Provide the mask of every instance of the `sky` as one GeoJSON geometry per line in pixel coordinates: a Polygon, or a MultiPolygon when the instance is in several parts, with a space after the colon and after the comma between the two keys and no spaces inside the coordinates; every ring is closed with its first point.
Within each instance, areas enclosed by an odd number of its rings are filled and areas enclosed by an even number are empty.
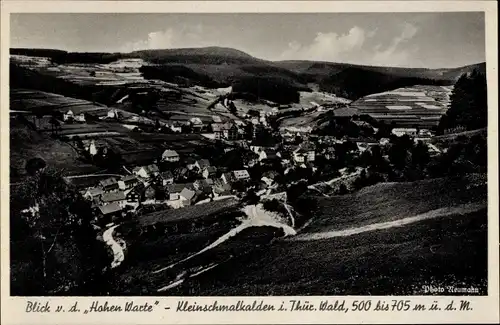
{"type": "Polygon", "coordinates": [[[113,14],[99,13],[35,13],[11,14],[11,47],[50,48],[71,51],[127,52],[135,50],[214,46],[231,47],[245,52],[259,58],[271,60],[315,60],[369,65],[429,68],[444,68],[457,67],[485,61],[485,37],[484,14],[480,12],[448,12],[444,13],[284,13],[256,14],[252,13],[230,14],[171,14],[117,13],[113,14]]]}

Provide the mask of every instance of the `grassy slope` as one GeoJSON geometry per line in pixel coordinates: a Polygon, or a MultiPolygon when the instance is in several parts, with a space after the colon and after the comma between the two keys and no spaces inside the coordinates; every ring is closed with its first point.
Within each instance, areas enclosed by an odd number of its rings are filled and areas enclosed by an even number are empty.
{"type": "MultiPolygon", "coordinates": [[[[465,215],[456,215],[423,221],[401,227],[364,233],[351,236],[304,242],[281,240],[223,264],[212,271],[191,280],[169,293],[176,295],[190,294],[199,295],[295,295],[348,294],[416,294],[422,284],[454,284],[464,281],[469,285],[483,286],[486,278],[487,213],[485,209],[465,215]]],[[[327,207],[326,213],[320,215],[309,229],[322,230],[332,229],[332,225],[339,228],[389,220],[402,214],[461,204],[465,201],[484,202],[486,193],[485,185],[466,187],[481,182],[476,180],[451,181],[442,179],[408,184],[388,184],[386,189],[373,187],[360,194],[355,200],[349,196],[343,198],[347,203],[334,209],[327,207]],[[383,217],[374,207],[388,214],[383,217]],[[397,202],[399,193],[405,198],[397,202]],[[461,191],[453,190],[452,186],[460,187],[461,191]]],[[[340,197],[332,200],[340,204],[340,197]]]]}
{"type": "MultiPolygon", "coordinates": [[[[474,186],[474,181],[470,182],[458,179],[432,179],[417,182],[395,183],[382,183],[365,188],[355,193],[342,196],[335,196],[328,198],[319,198],[317,208],[312,214],[316,216],[308,227],[303,230],[304,232],[327,231],[361,226],[374,223],[392,221],[412,216],[443,207],[449,207],[468,203],[486,201],[486,186],[474,186]]],[[[481,176],[470,176],[470,178],[478,178],[481,176]]]]}

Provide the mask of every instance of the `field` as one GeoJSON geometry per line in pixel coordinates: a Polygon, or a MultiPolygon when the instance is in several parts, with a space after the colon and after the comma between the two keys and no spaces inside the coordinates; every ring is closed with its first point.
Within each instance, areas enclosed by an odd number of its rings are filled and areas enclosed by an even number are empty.
{"type": "Polygon", "coordinates": [[[357,100],[352,103],[352,107],[358,109],[361,114],[368,114],[380,121],[390,124],[393,122],[399,127],[411,127],[417,125],[430,128],[438,125],[440,117],[448,110],[449,98],[452,90],[452,86],[432,86],[416,85],[416,86],[401,88],[389,91],[369,95],[357,100]]]}
{"type": "Polygon", "coordinates": [[[25,169],[26,162],[32,158],[38,157],[44,159],[49,167],[55,168],[63,172],[63,175],[82,174],[97,172],[99,168],[84,162],[79,159],[79,154],[73,147],[66,143],[52,138],[47,134],[41,134],[31,129],[22,122],[15,119],[11,119],[10,128],[10,135],[11,139],[10,144],[10,181],[13,183],[20,181],[26,176],[25,169]]]}

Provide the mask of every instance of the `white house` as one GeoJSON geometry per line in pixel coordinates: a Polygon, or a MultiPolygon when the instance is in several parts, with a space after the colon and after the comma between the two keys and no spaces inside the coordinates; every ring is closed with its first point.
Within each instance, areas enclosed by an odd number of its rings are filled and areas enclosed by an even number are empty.
{"type": "Polygon", "coordinates": [[[159,167],[154,164],[151,165],[136,167],[133,169],[133,173],[138,176],[144,178],[150,178],[158,175],[159,173],[159,167]]]}
{"type": "Polygon", "coordinates": [[[70,110],[67,111],[67,112],[63,114],[63,119],[64,121],[73,120],[74,118],[74,113],[70,110]]]}
{"type": "Polygon", "coordinates": [[[180,160],[180,158],[177,152],[173,150],[167,149],[163,152],[162,156],[162,160],[165,161],[172,162],[176,162],[180,160]]]}
{"type": "Polygon", "coordinates": [[[416,136],[418,135],[417,130],[416,128],[394,128],[392,131],[393,134],[399,137],[405,135],[405,134],[411,136],[416,136]]]}
{"type": "Polygon", "coordinates": [[[246,180],[250,179],[250,176],[247,170],[235,170],[234,172],[233,170],[233,175],[236,180],[246,180]]]}
{"type": "Polygon", "coordinates": [[[119,116],[119,114],[117,110],[115,109],[110,109],[107,114],[107,117],[110,118],[118,118],[119,116]]]}

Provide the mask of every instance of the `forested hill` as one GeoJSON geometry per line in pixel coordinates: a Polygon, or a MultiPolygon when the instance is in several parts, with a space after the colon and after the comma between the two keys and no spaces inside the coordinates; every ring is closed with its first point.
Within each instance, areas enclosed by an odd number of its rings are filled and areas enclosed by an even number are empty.
{"type": "Polygon", "coordinates": [[[193,48],[137,51],[128,53],[78,53],[46,49],[27,49],[11,48],[10,54],[46,57],[56,64],[79,63],[109,63],[120,59],[137,58],[144,60],[146,64],[140,69],[145,78],[161,79],[165,81],[204,86],[209,88],[235,86],[235,92],[257,95],[261,98],[272,100],[282,103],[296,102],[298,98],[298,91],[314,88],[333,93],[353,100],[372,93],[417,84],[448,85],[455,83],[462,74],[476,70],[485,71],[485,63],[450,69],[423,69],[367,66],[338,63],[310,61],[269,61],[256,58],[244,52],[235,49],[218,47],[208,47],[204,48],[193,48]],[[284,95],[275,96],[276,92],[284,95]]]}

